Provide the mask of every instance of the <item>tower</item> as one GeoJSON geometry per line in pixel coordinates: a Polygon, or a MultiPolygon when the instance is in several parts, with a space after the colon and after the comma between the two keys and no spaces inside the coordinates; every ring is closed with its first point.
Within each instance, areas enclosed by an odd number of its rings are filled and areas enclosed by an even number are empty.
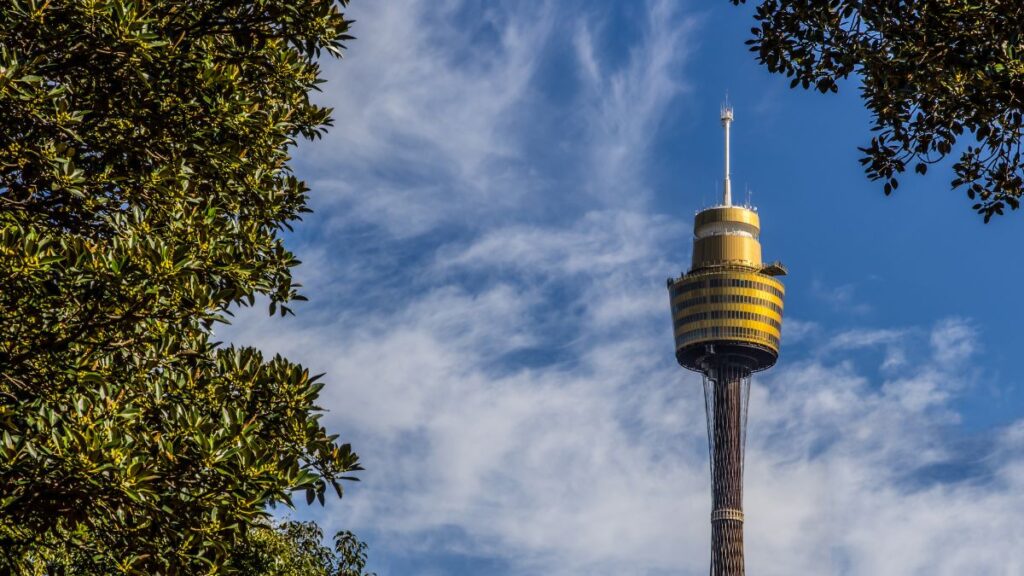
{"type": "Polygon", "coordinates": [[[725,135],[725,178],[722,204],[698,211],[695,220],[691,269],[681,277],[668,279],[677,360],[682,367],[702,373],[709,444],[709,456],[712,480],[712,537],[711,576],[740,576],[744,574],[742,488],[746,426],[751,374],[775,365],[779,353],[784,287],[776,277],[787,274],[780,262],[763,265],[759,240],[760,224],[756,208],[732,205],[729,165],[729,130],[733,117],[733,110],[725,105],[720,112],[725,135]]]}

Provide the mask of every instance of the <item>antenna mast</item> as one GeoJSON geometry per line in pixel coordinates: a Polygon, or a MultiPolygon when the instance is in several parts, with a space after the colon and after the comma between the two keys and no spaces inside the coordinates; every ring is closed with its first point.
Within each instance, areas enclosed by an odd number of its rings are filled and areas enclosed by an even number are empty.
{"type": "Polygon", "coordinates": [[[723,204],[726,206],[732,206],[730,172],[730,126],[734,116],[732,107],[727,102],[721,106],[721,120],[725,133],[725,166],[724,193],[723,204]]]}

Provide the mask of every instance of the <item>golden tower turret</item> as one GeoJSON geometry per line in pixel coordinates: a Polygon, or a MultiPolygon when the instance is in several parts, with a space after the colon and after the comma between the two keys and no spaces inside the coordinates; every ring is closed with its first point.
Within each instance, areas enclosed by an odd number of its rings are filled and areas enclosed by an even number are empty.
{"type": "Polygon", "coordinates": [[[752,372],[769,368],[774,364],[779,352],[784,290],[784,285],[775,278],[786,274],[785,268],[777,262],[766,265],[762,262],[759,215],[754,207],[732,205],[729,166],[729,127],[733,119],[733,111],[728,107],[722,109],[722,122],[725,129],[725,184],[722,204],[698,211],[695,218],[691,268],[686,274],[668,281],[672,309],[677,359],[682,366],[703,373],[707,362],[722,356],[729,356],[749,367],[752,372]]]}
{"type": "Polygon", "coordinates": [[[762,262],[759,215],[752,206],[732,206],[729,164],[729,130],[733,117],[732,108],[723,107],[721,117],[725,133],[725,180],[722,204],[699,211],[695,218],[691,269],[681,277],[668,279],[677,360],[682,367],[703,373],[713,484],[711,572],[713,576],[738,576],[744,574],[743,544],[742,473],[747,409],[751,373],[774,366],[779,354],[784,293],[784,286],[777,278],[787,272],[778,261],[767,265],[762,262]]]}
{"type": "Polygon", "coordinates": [[[779,352],[784,290],[784,285],[775,277],[786,274],[784,267],[777,262],[767,265],[762,264],[759,217],[755,209],[745,206],[722,205],[699,211],[695,217],[692,263],[690,272],[669,282],[676,346],[676,355],[681,366],[703,373],[705,363],[713,357],[727,354],[748,365],[752,372],[769,368],[774,364],[779,352]]]}

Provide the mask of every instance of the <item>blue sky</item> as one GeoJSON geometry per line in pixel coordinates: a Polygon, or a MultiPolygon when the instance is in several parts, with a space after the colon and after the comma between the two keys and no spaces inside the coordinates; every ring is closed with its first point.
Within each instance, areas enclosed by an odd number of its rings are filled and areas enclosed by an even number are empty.
{"type": "Polygon", "coordinates": [[[303,262],[297,274],[311,302],[296,307],[297,318],[267,319],[259,309],[240,314],[227,338],[284,354],[328,376],[323,400],[330,428],[355,445],[368,469],[342,500],[293,512],[333,530],[350,527],[369,542],[372,568],[382,575],[694,575],[707,573],[710,499],[700,379],[675,366],[665,278],[688,268],[692,214],[718,197],[722,176],[720,104],[727,92],[737,114],[733,132],[733,194],[743,199],[749,189],[762,217],[764,254],[789,266],[783,353],[777,368],[755,378],[747,456],[747,555],[752,574],[945,575],[1024,574],[1024,403],[1015,361],[1022,344],[1016,286],[1024,279],[1020,262],[1021,216],[1015,213],[984,226],[943,169],[907,178],[889,199],[861,174],[856,146],[869,142],[868,120],[851,81],[836,96],[796,91],[758,66],[745,46],[751,11],[725,2],[355,1],[356,36],[344,61],[326,63],[323,102],[335,107],[336,126],[324,140],[299,146],[295,168],[311,185],[313,212],[287,241],[303,262]]]}

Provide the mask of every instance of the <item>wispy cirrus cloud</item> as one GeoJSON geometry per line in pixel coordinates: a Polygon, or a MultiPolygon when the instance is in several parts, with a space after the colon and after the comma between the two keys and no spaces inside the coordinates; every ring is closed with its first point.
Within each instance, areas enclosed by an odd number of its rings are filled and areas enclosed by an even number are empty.
{"type": "Polygon", "coordinates": [[[318,190],[318,205],[333,218],[327,224],[344,229],[356,220],[385,228],[394,236],[421,234],[442,223],[516,205],[531,188],[520,145],[522,110],[531,97],[531,82],[555,21],[551,10],[544,3],[514,7],[499,3],[481,10],[482,17],[466,18],[467,3],[406,1],[353,7],[359,19],[360,37],[344,61],[327,63],[327,75],[337,78],[338,85],[321,99],[335,108],[338,128],[329,132],[323,145],[303,148],[301,162],[318,190]]]}
{"type": "Polygon", "coordinates": [[[856,298],[857,284],[849,283],[833,286],[827,285],[821,281],[816,279],[812,284],[812,293],[820,300],[827,303],[836,310],[856,315],[863,315],[872,310],[871,305],[856,298]]]}
{"type": "Polygon", "coordinates": [[[597,46],[607,45],[609,37],[616,33],[613,20],[582,17],[576,27],[573,43],[584,88],[578,97],[583,119],[585,141],[589,147],[586,186],[595,193],[621,206],[645,197],[643,175],[650,153],[650,147],[666,114],[669,102],[690,89],[679,73],[684,60],[690,56],[697,18],[680,13],[678,4],[669,2],[649,2],[641,39],[629,49],[626,65],[614,68],[603,61],[597,46]],[[602,36],[596,43],[595,34],[602,36]]]}

